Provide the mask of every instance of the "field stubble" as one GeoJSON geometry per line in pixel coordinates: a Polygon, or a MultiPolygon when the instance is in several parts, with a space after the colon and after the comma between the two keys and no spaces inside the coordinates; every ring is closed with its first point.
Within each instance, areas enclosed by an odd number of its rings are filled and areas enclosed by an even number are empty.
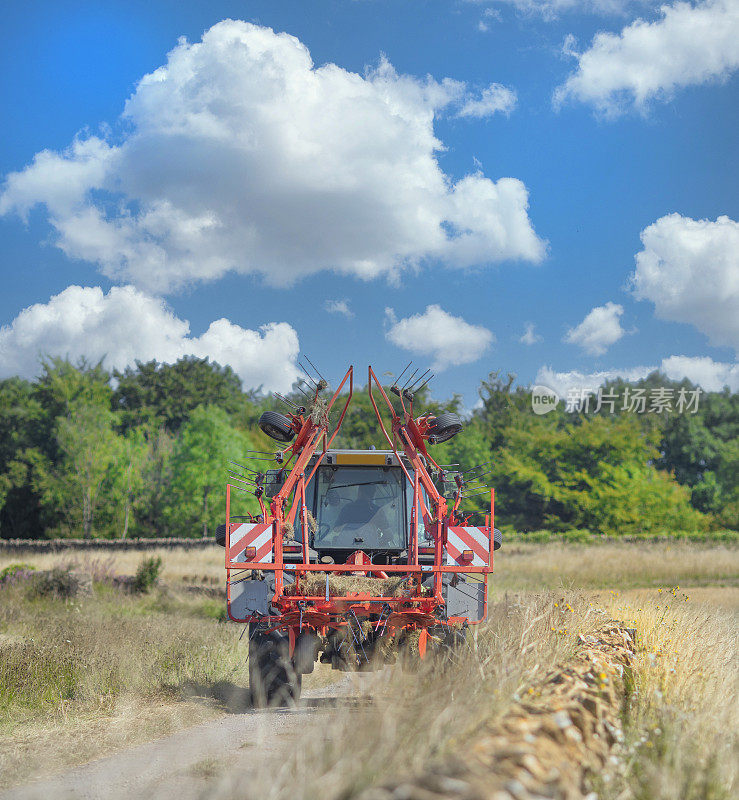
{"type": "MultiPolygon", "coordinates": [[[[557,543],[548,545],[517,544],[497,552],[490,621],[451,670],[425,670],[413,677],[394,671],[370,691],[374,702],[349,714],[335,715],[330,727],[308,728],[278,772],[249,777],[250,796],[272,798],[351,798],[378,784],[423,772],[474,746],[483,724],[492,725],[522,698],[537,692],[537,682],[556,664],[564,664],[573,654],[577,638],[609,618],[621,620],[637,629],[637,651],[622,714],[624,737],[605,770],[590,777],[589,787],[607,800],[727,800],[736,796],[739,735],[737,686],[739,662],[736,624],[739,607],[739,552],[735,547],[676,543],[605,544],[596,546],[557,543]]],[[[223,799],[239,797],[244,777],[237,771],[221,779],[215,795],[223,799]]]]}
{"type": "MultiPolygon", "coordinates": [[[[572,657],[579,633],[588,633],[609,616],[637,627],[639,644],[629,698],[622,715],[626,738],[612,768],[596,778],[595,787],[606,800],[730,798],[736,789],[737,737],[737,621],[739,586],[739,551],[732,547],[675,543],[582,545],[553,543],[548,545],[516,544],[497,552],[490,620],[455,664],[410,675],[392,667],[371,684],[370,701],[306,726],[276,773],[249,775],[249,794],[269,798],[349,797],[392,776],[422,770],[472,744],[482,724],[498,719],[554,665],[572,657]]],[[[30,602],[4,593],[0,610],[1,688],[16,684],[15,695],[3,705],[4,728],[0,735],[3,780],[6,785],[26,778],[40,762],[46,772],[224,713],[222,704],[183,701],[187,684],[203,687],[247,685],[238,627],[218,624],[222,602],[184,592],[188,584],[215,586],[223,581],[222,548],[196,552],[163,551],[165,589],[140,598],[121,597],[98,589],[93,597],[80,600],[30,602]],[[28,658],[12,667],[7,653],[25,648],[28,658]],[[17,693],[19,669],[26,689],[17,693]]],[[[209,794],[224,798],[241,796],[239,770],[214,779],[215,767],[208,770],[209,794]]],[[[125,551],[115,556],[114,570],[133,573],[141,555],[125,551]]],[[[23,559],[45,569],[60,559],[44,555],[23,559]]]]}
{"type": "MultiPolygon", "coordinates": [[[[246,647],[239,639],[242,628],[223,624],[223,602],[163,586],[146,595],[132,596],[97,582],[91,595],[66,599],[29,597],[23,582],[0,588],[0,788],[87,761],[222,715],[225,710],[241,710],[248,706],[246,647]]],[[[320,669],[305,682],[310,687],[333,680],[329,670],[320,669]]]]}

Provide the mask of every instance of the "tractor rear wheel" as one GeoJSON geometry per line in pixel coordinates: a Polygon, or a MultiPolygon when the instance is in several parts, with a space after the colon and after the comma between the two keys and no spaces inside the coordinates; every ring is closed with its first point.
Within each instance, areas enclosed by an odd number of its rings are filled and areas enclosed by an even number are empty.
{"type": "Polygon", "coordinates": [[[290,420],[284,415],[277,412],[269,411],[265,411],[261,416],[258,423],[261,430],[270,437],[280,442],[285,443],[290,442],[293,438],[295,434],[290,420]]]}
{"type": "Polygon", "coordinates": [[[217,526],[215,536],[215,542],[222,547],[225,547],[226,531],[226,524],[221,525],[217,526]]]}
{"type": "Polygon", "coordinates": [[[293,706],[299,699],[302,686],[302,676],[296,672],[289,656],[288,639],[277,635],[256,633],[250,637],[249,650],[249,677],[252,705],[256,708],[263,708],[271,706],[293,706]]]}
{"type": "Polygon", "coordinates": [[[502,533],[499,529],[495,528],[493,530],[494,537],[493,535],[494,546],[493,549],[498,550],[502,545],[502,533]]]}

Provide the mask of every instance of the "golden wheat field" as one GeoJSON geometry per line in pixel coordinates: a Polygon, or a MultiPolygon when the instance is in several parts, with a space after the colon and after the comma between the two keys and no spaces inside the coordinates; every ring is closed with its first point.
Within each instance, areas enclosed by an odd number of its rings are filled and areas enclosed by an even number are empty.
{"type": "MultiPolygon", "coordinates": [[[[739,549],[705,544],[553,544],[513,544],[497,552],[489,618],[455,660],[440,670],[431,663],[413,675],[393,666],[369,679],[365,703],[307,720],[299,742],[273,771],[249,772],[250,797],[352,798],[395,776],[422,772],[475,746],[476,737],[533,694],[555,664],[567,664],[582,640],[611,618],[636,629],[637,646],[626,692],[619,713],[623,736],[608,764],[589,777],[589,789],[607,800],[736,797],[739,756],[737,621],[739,617],[739,549]]],[[[222,548],[199,551],[164,551],[160,583],[144,596],[122,596],[103,582],[94,583],[91,595],[72,599],[29,598],[18,584],[0,587],[0,787],[10,786],[224,714],[243,698],[247,669],[240,627],[223,622],[223,601],[212,591],[223,583],[222,548]]],[[[197,777],[210,797],[243,797],[238,772],[215,759],[197,777]]],[[[104,559],[77,558],[77,569],[131,575],[142,554],[126,551],[104,559]]],[[[45,570],[67,558],[47,555],[24,557],[21,561],[45,570]]],[[[311,687],[342,678],[323,666],[306,679],[311,687]]],[[[0,570],[22,559],[1,555],[0,570]]]]}

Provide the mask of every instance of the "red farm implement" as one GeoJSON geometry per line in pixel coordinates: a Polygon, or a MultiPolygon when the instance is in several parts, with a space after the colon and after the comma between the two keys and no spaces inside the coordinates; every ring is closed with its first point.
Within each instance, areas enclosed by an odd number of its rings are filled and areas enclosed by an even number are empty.
{"type": "Polygon", "coordinates": [[[226,584],[229,619],[249,626],[250,687],[256,705],[291,702],[299,695],[302,674],[312,672],[316,659],[344,670],[371,669],[397,659],[424,659],[430,652],[454,647],[465,640],[466,628],[486,618],[488,577],[493,567],[493,550],[500,546],[500,534],[494,527],[494,491],[482,486],[481,466],[462,472],[437,465],[426,446],[449,440],[463,428],[457,414],[414,415],[413,401],[420,379],[401,388],[397,380],[389,390],[399,398],[397,411],[370,366],[368,376],[368,393],[387,449],[347,450],[331,448],[353,397],[353,368],[349,369],[330,399],[320,397],[328,386],[323,378],[313,380],[307,409],[281,397],[291,408],[291,413],[264,412],[259,422],[261,429],[286,447],[276,453],[247,453],[248,458],[277,461],[278,470],[239,466],[227,487],[226,523],[216,537],[225,548],[226,584]],[[490,508],[481,527],[467,525],[458,510],[463,496],[480,491],[490,494],[490,508]],[[262,513],[249,519],[231,517],[231,490],[254,491],[262,513]],[[340,413],[333,431],[329,420],[337,400],[340,413]],[[386,428],[380,409],[391,417],[386,428]]]}

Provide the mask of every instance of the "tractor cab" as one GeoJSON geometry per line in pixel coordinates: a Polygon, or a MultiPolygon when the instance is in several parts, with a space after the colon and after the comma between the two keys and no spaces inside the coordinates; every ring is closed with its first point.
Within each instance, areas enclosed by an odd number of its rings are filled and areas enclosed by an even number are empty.
{"type": "Polygon", "coordinates": [[[338,563],[344,562],[347,555],[359,550],[371,558],[372,563],[381,564],[393,563],[408,546],[409,537],[410,505],[408,482],[396,458],[391,452],[373,451],[337,452],[328,454],[330,460],[318,469],[312,498],[308,495],[306,499],[308,503],[312,500],[312,515],[315,521],[315,530],[311,536],[312,547],[322,557],[332,558],[338,563]]]}
{"type": "MultiPolygon", "coordinates": [[[[305,494],[310,549],[315,552],[314,558],[325,563],[344,563],[351,554],[361,551],[375,564],[397,563],[408,552],[413,486],[404,473],[411,467],[405,462],[406,471],[401,467],[400,458],[391,451],[368,450],[364,451],[330,450],[325,455],[313,457],[306,467],[306,473],[311,473],[320,457],[320,463],[313,481],[308,484],[305,494]]],[[[296,513],[295,542],[302,541],[302,515],[296,513]]],[[[276,494],[282,483],[273,479],[270,485],[276,494]]]]}

